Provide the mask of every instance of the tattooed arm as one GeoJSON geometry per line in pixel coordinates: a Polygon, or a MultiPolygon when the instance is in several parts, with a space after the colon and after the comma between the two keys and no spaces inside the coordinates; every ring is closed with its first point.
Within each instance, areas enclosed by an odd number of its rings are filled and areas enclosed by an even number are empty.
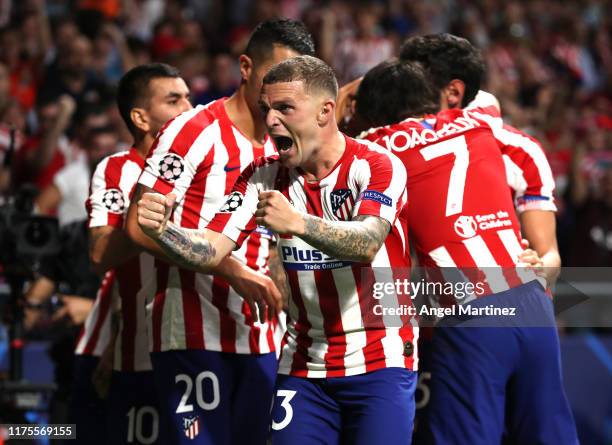
{"type": "Polygon", "coordinates": [[[164,196],[156,193],[144,193],[138,202],[137,217],[137,223],[144,233],[152,239],[170,261],[179,266],[205,273],[211,273],[231,252],[237,245],[226,236],[214,231],[207,230],[191,229],[180,227],[168,220],[174,205],[175,195],[164,196]]]}
{"type": "Polygon", "coordinates": [[[276,191],[260,192],[256,220],[258,224],[263,225],[280,234],[290,234],[300,237],[310,245],[319,249],[326,254],[336,259],[363,262],[371,262],[379,250],[390,230],[390,223],[383,218],[365,215],[356,217],[350,221],[331,221],[299,212],[292,206],[282,194],[276,191]]]}
{"type": "Polygon", "coordinates": [[[330,221],[310,215],[304,215],[304,232],[297,235],[309,244],[336,259],[364,262],[371,262],[381,247],[390,229],[389,222],[379,217],[373,216],[358,216],[350,221],[330,221]]]}
{"type": "Polygon", "coordinates": [[[259,314],[259,320],[264,322],[267,307],[269,316],[282,309],[282,297],[273,281],[268,277],[251,269],[229,255],[236,246],[235,242],[225,235],[211,230],[186,229],[168,221],[174,202],[175,197],[171,194],[165,196],[155,193],[144,193],[138,204],[137,224],[173,263],[181,267],[205,273],[213,273],[224,277],[248,304],[253,315],[259,314]]]}

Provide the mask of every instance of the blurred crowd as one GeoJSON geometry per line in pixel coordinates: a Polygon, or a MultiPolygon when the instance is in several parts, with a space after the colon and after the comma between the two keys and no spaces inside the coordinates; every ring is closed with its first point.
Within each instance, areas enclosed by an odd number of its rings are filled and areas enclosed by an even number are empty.
{"type": "Polygon", "coordinates": [[[397,54],[400,42],[411,35],[446,32],[463,36],[482,49],[488,68],[486,89],[498,97],[505,120],[538,138],[546,149],[557,183],[558,228],[561,253],[565,266],[612,266],[612,63],[610,2],[603,0],[554,1],[550,0],[431,0],[427,1],[265,0],[0,0],[0,192],[6,197],[28,182],[37,186],[36,207],[41,214],[58,215],[61,226],[86,219],[84,203],[93,166],[103,156],[131,145],[131,138],[116,109],[113,91],[121,75],[133,66],[151,61],[164,61],[179,68],[191,91],[194,106],[232,93],[240,79],[237,60],[253,27],[260,21],[281,16],[304,20],[315,39],[319,56],[335,67],[341,85],[354,79],[379,62],[397,54]]]}

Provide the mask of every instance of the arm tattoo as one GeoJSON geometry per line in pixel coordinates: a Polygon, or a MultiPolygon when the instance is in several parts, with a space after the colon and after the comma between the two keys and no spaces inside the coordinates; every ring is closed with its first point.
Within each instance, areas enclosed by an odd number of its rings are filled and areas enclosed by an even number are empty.
{"type": "Polygon", "coordinates": [[[216,255],[216,251],[209,241],[204,238],[202,231],[190,229],[182,228],[169,221],[164,231],[156,241],[170,259],[176,264],[181,267],[203,271],[207,271],[207,266],[216,255]]]}
{"type": "Polygon", "coordinates": [[[370,262],[382,245],[390,229],[390,222],[375,216],[359,216],[350,221],[330,221],[310,215],[305,215],[305,233],[300,238],[330,256],[340,260],[349,260],[363,262],[370,262]]]}

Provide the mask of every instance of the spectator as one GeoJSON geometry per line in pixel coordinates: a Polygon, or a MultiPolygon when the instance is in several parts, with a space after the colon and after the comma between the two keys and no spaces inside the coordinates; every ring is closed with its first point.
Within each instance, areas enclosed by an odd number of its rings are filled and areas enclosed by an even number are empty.
{"type": "Polygon", "coordinates": [[[86,143],[85,156],[61,169],[55,176],[52,183],[44,189],[36,200],[36,207],[42,215],[51,215],[57,211],[60,227],[76,221],[81,221],[87,218],[85,203],[88,196],[89,185],[92,173],[100,160],[117,150],[117,135],[113,127],[107,126],[106,127],[92,128],[87,136],[86,143]]]}

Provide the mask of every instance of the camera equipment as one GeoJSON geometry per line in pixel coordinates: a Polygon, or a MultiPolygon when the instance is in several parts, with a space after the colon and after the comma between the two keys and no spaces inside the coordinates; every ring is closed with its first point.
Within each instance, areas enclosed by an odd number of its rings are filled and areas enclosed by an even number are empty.
{"type": "Polygon", "coordinates": [[[5,314],[10,326],[9,337],[9,355],[10,359],[9,380],[0,382],[0,404],[18,411],[32,409],[41,405],[45,394],[53,390],[55,385],[33,385],[23,379],[23,367],[22,358],[24,342],[23,315],[23,305],[20,300],[25,283],[37,268],[42,257],[59,254],[60,249],[59,230],[56,218],[32,215],[34,198],[38,192],[34,186],[26,186],[19,189],[15,195],[0,206],[0,264],[10,292],[0,296],[0,313],[5,314]]]}

